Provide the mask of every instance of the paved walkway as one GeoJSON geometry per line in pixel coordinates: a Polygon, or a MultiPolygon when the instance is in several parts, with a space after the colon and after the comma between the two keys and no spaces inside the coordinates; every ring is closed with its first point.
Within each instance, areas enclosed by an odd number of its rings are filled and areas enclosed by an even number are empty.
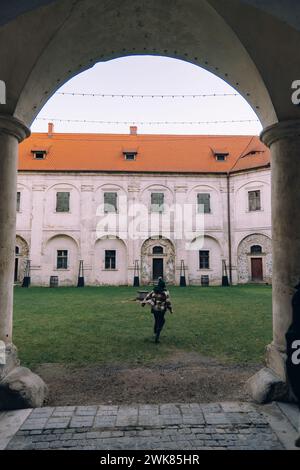
{"type": "Polygon", "coordinates": [[[274,404],[263,406],[258,406],[248,403],[234,403],[200,404],[178,404],[119,406],[88,406],[48,407],[31,410],[23,410],[0,413],[0,449],[31,449],[134,450],[162,450],[240,449],[251,450],[261,449],[268,450],[293,449],[297,433],[298,410],[291,405],[274,404]]]}

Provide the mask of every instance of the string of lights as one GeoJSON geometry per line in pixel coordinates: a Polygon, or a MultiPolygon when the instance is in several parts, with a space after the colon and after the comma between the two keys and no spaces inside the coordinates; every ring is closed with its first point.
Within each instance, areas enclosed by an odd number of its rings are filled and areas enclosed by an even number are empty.
{"type": "Polygon", "coordinates": [[[93,97],[104,98],[127,98],[134,99],[145,98],[173,99],[177,99],[194,98],[192,99],[200,98],[223,97],[236,97],[241,96],[237,93],[222,93],[200,94],[171,94],[165,95],[161,94],[112,94],[92,93],[70,92],[57,92],[56,95],[67,96],[93,97]]]}
{"type": "Polygon", "coordinates": [[[110,121],[96,120],[74,119],[53,118],[41,117],[36,119],[39,120],[51,122],[53,121],[57,122],[78,123],[98,124],[119,125],[203,125],[216,124],[239,123],[249,123],[253,122],[257,123],[260,121],[257,119],[225,120],[207,121],[110,121]]]}

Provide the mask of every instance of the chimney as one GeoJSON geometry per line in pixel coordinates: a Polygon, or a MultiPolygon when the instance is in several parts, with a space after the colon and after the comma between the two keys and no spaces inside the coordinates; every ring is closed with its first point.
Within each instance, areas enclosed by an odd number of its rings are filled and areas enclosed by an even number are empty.
{"type": "Polygon", "coordinates": [[[137,135],[138,130],[137,126],[130,126],[130,135],[137,135]]]}
{"type": "Polygon", "coordinates": [[[48,137],[52,138],[51,137],[53,136],[54,132],[54,124],[50,122],[49,124],[48,122],[48,137]]]}

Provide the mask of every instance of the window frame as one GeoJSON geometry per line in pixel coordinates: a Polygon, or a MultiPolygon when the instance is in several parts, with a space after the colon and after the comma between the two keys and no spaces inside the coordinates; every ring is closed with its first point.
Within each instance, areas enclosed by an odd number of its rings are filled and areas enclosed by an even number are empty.
{"type": "Polygon", "coordinates": [[[211,193],[209,192],[197,192],[197,212],[199,213],[203,213],[200,211],[200,207],[201,205],[199,202],[200,196],[208,196],[209,205],[209,209],[206,213],[205,208],[205,204],[203,204],[204,208],[204,214],[212,214],[211,193]]]}
{"type": "Polygon", "coordinates": [[[17,191],[17,195],[16,208],[16,212],[19,213],[21,212],[21,191],[17,191]]]}
{"type": "Polygon", "coordinates": [[[250,250],[250,254],[254,256],[262,255],[263,253],[263,249],[261,245],[255,244],[256,245],[251,245],[250,250]],[[255,251],[252,249],[260,247],[258,251],[255,251]]]}
{"type": "Polygon", "coordinates": [[[103,206],[104,214],[118,214],[118,192],[116,191],[103,191],[103,206]],[[114,194],[115,196],[115,205],[105,201],[107,193],[108,194],[114,194]],[[107,205],[114,207],[115,210],[107,210],[107,205]]]}
{"type": "Polygon", "coordinates": [[[210,270],[211,261],[210,258],[210,250],[199,250],[199,270],[210,270]],[[207,266],[201,266],[201,262],[203,265],[203,261],[207,261],[207,266]],[[207,256],[203,258],[203,253],[207,253],[207,256]]]}
{"type": "Polygon", "coordinates": [[[47,151],[45,150],[31,150],[32,156],[33,154],[33,159],[35,160],[42,161],[40,160],[44,160],[46,159],[47,151]],[[37,157],[38,154],[43,156],[40,157],[37,157]]]}
{"type": "Polygon", "coordinates": [[[105,250],[104,253],[104,269],[107,270],[116,270],[117,268],[117,251],[115,250],[105,250]],[[114,253],[114,256],[109,256],[108,253],[114,253]]]}
{"type": "Polygon", "coordinates": [[[56,269],[59,270],[65,270],[69,269],[69,250],[56,250],[56,269]],[[65,265],[62,266],[59,266],[59,261],[61,261],[62,262],[63,260],[67,262],[66,263],[61,263],[65,265]],[[61,253],[65,253],[67,254],[60,255],[58,254],[61,253]]]}
{"type": "Polygon", "coordinates": [[[70,213],[71,211],[71,193],[70,191],[56,190],[56,194],[55,199],[56,197],[55,209],[55,213],[70,213]],[[61,194],[68,194],[68,210],[58,210],[58,195],[61,194]]]}
{"type": "Polygon", "coordinates": [[[262,207],[262,190],[260,189],[247,189],[247,196],[248,212],[259,212],[263,210],[262,207]],[[250,195],[251,194],[253,193],[259,193],[259,208],[257,208],[257,196],[255,199],[256,203],[256,207],[254,210],[251,206],[250,195]]]}
{"type": "Polygon", "coordinates": [[[215,158],[217,162],[225,162],[227,160],[228,154],[223,153],[225,154],[217,153],[219,154],[215,154],[215,158]]]}
{"type": "Polygon", "coordinates": [[[154,245],[152,251],[152,255],[163,255],[164,253],[164,247],[163,247],[159,245],[154,245]]]}
{"type": "Polygon", "coordinates": [[[125,161],[136,161],[137,156],[137,152],[131,151],[133,152],[128,151],[127,153],[126,151],[124,152],[123,153],[125,161]]]}
{"type": "Polygon", "coordinates": [[[152,191],[150,194],[150,212],[153,213],[157,213],[159,214],[164,213],[165,209],[165,192],[159,191],[152,191]],[[152,202],[153,198],[153,196],[157,196],[155,195],[161,195],[162,197],[163,203],[161,204],[155,204],[152,202]],[[155,209],[156,207],[156,211],[155,209]]]}

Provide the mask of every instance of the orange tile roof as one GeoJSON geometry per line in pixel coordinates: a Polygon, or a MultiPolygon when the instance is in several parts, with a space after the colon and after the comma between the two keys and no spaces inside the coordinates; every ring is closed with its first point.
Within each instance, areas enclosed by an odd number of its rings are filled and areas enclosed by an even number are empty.
{"type": "Polygon", "coordinates": [[[144,135],[90,134],[53,133],[50,137],[47,133],[34,133],[20,145],[19,156],[19,171],[93,171],[136,172],[215,173],[224,173],[232,171],[239,171],[266,166],[270,164],[270,152],[260,141],[258,137],[246,136],[172,135],[144,135]],[[224,162],[216,160],[214,154],[217,148],[230,153],[224,162]],[[126,161],[123,152],[129,149],[133,149],[138,152],[135,161],[126,161]],[[32,150],[47,150],[46,160],[37,160],[33,158],[32,150]]]}

